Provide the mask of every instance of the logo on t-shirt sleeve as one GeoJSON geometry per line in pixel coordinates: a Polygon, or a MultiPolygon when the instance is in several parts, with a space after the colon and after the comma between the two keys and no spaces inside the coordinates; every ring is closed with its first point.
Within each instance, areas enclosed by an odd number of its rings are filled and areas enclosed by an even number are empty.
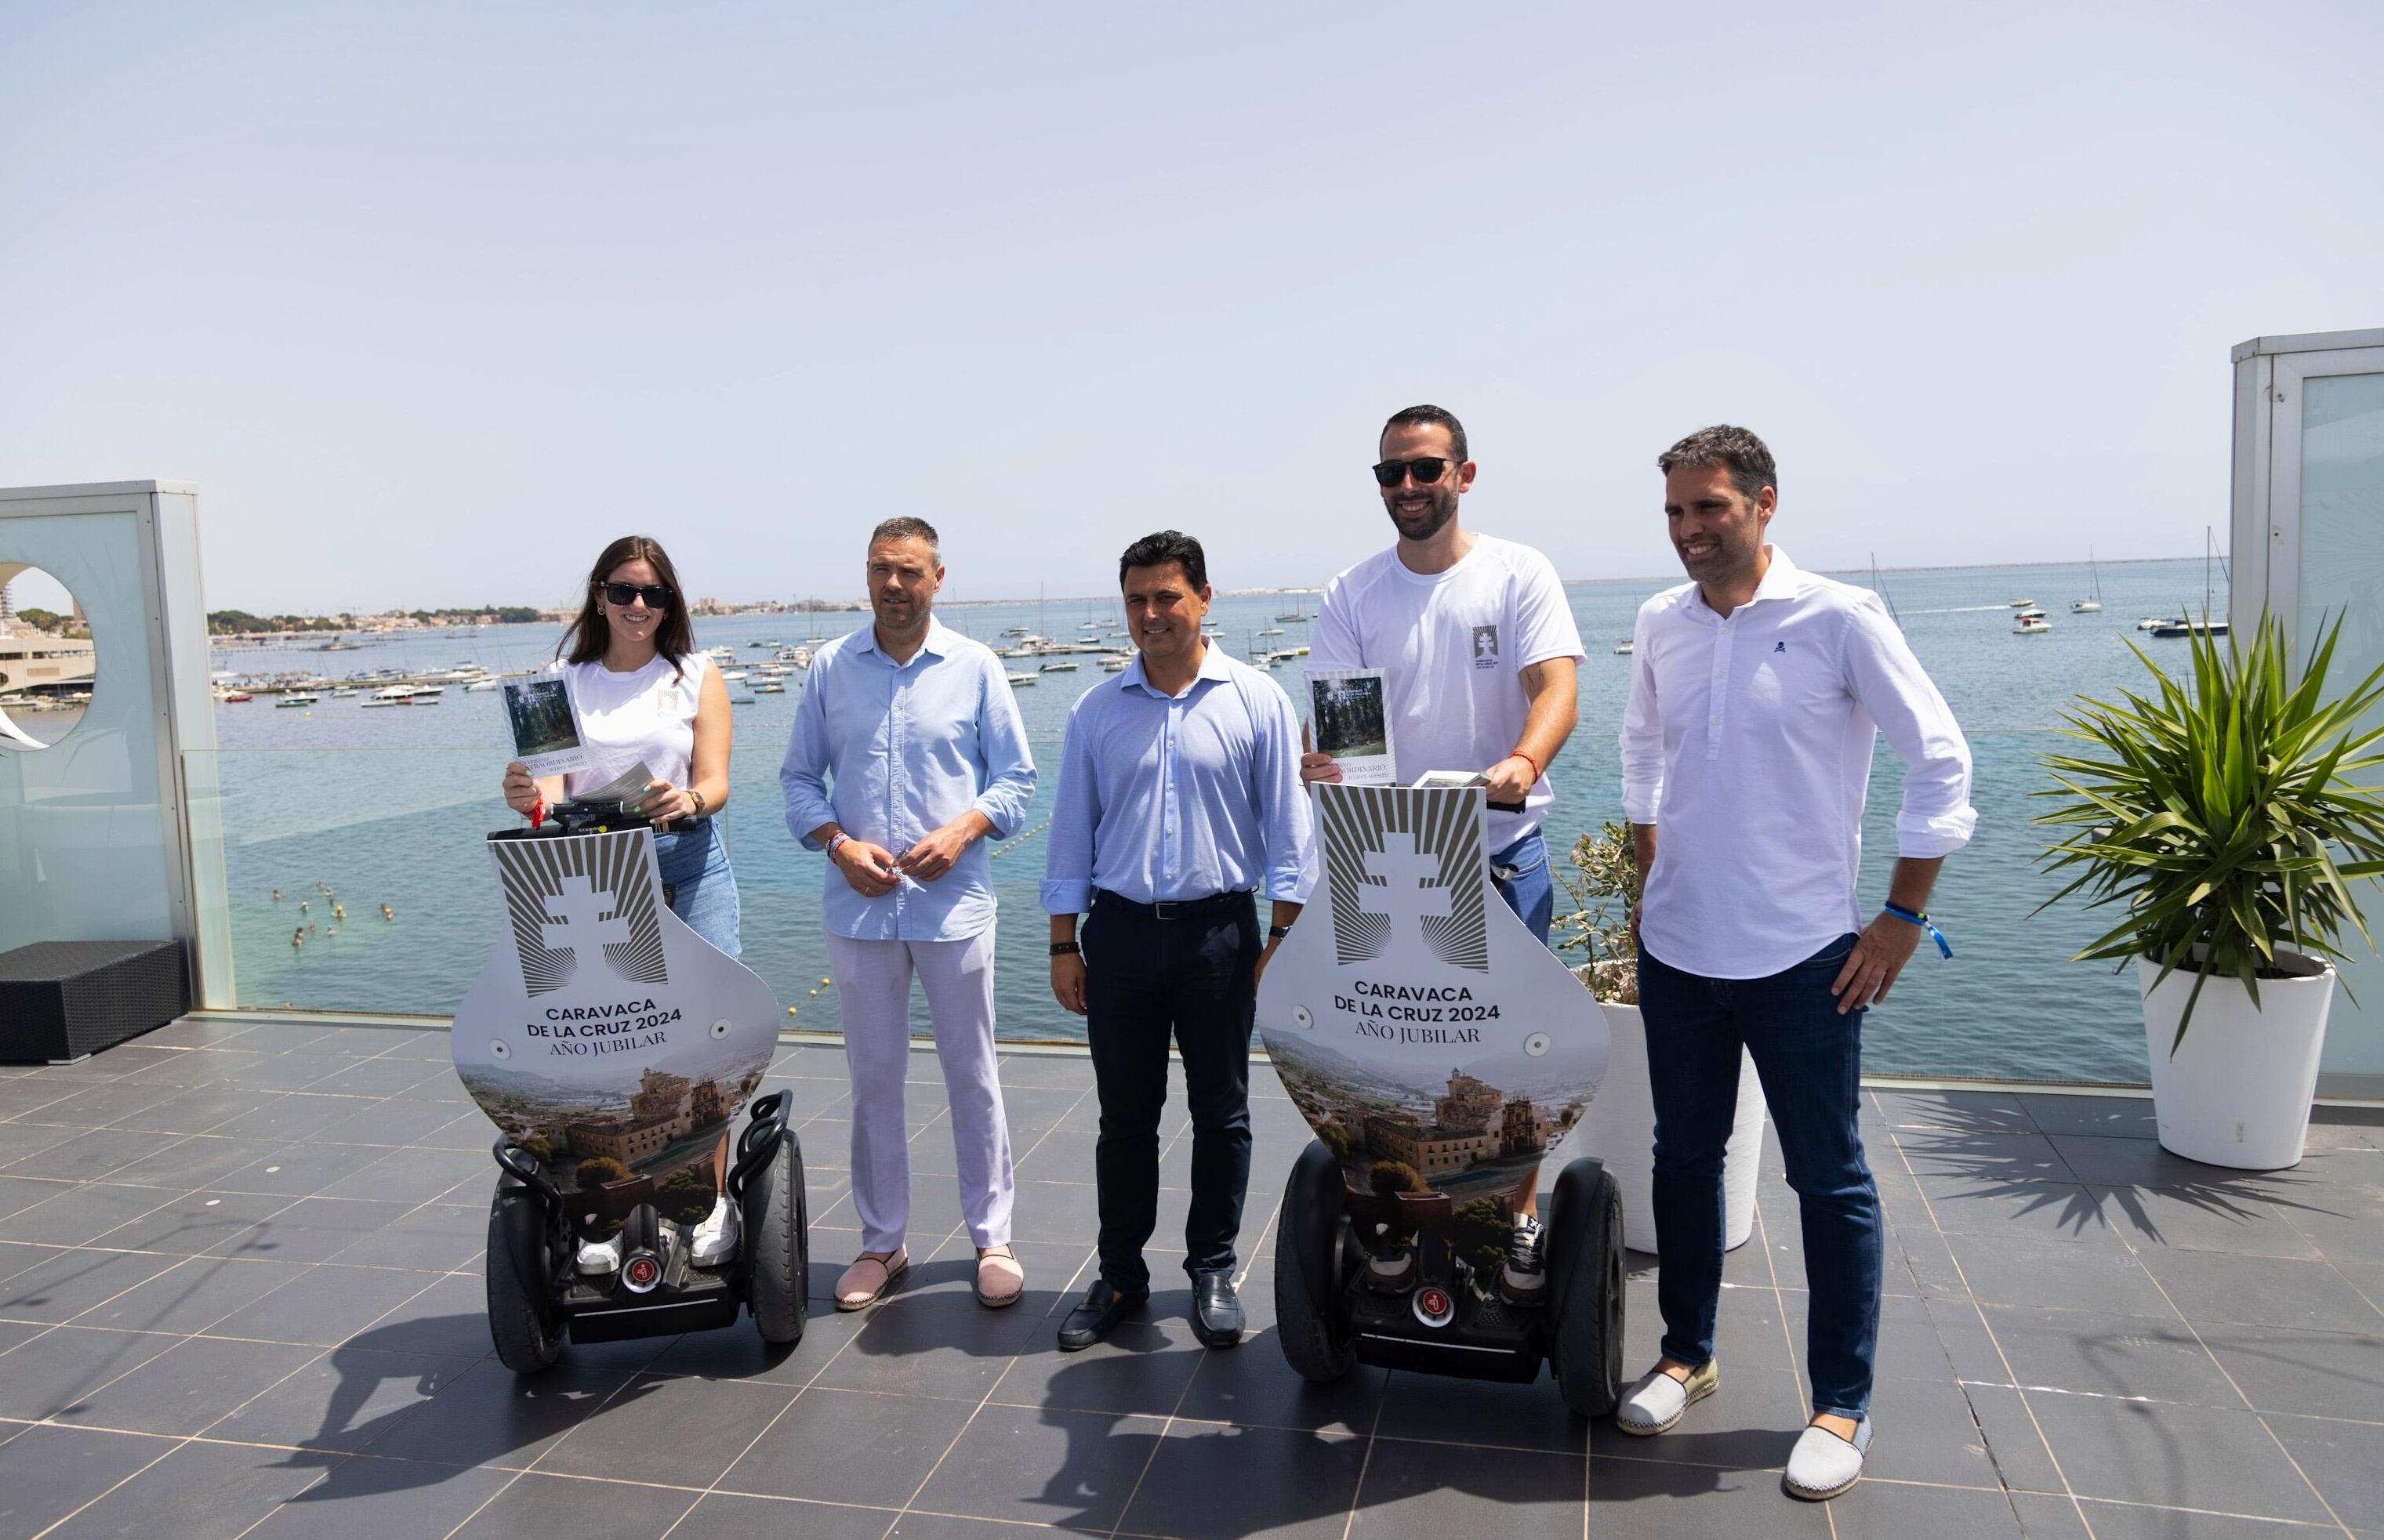
{"type": "Polygon", "coordinates": [[[1471,630],[1472,659],[1476,669],[1496,669],[1500,663],[1500,649],[1498,627],[1495,624],[1476,625],[1471,630]]]}

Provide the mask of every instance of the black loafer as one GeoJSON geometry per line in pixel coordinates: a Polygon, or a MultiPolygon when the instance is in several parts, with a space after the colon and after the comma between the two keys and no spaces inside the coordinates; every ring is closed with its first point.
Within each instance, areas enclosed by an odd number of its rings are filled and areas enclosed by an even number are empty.
{"type": "Polygon", "coordinates": [[[1225,1349],[1236,1346],[1244,1333],[1247,1321],[1229,1274],[1204,1274],[1195,1279],[1194,1304],[1191,1318],[1196,1337],[1208,1349],[1225,1349]]]}
{"type": "Polygon", "coordinates": [[[1083,1301],[1068,1314],[1057,1337],[1062,1350],[1080,1350],[1103,1340],[1122,1319],[1148,1300],[1148,1289],[1129,1294],[1120,1292],[1104,1279],[1093,1283],[1083,1301]]]}

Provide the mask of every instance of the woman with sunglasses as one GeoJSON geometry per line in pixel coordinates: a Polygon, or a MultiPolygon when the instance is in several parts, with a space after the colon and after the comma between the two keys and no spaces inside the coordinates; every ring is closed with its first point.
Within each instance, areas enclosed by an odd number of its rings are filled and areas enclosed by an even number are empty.
{"type": "Polygon", "coordinates": [[[608,544],[593,566],[582,608],[557,647],[559,668],[573,703],[590,763],[568,776],[534,778],[519,760],[508,765],[503,784],[507,805],[521,814],[599,789],[643,761],[653,777],[638,809],[654,822],[660,874],[672,912],[708,942],[733,958],[740,954],[739,906],[734,876],[714,817],[727,800],[732,713],[725,682],[710,659],[695,649],[683,592],[666,553],[650,537],[631,535],[608,544]]]}

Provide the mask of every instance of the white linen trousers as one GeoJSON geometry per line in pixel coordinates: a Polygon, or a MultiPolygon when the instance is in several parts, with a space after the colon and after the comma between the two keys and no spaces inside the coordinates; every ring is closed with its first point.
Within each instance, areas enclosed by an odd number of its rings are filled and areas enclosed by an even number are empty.
{"type": "Polygon", "coordinates": [[[905,1241],[911,1198],[905,1081],[911,1057],[910,1003],[913,972],[925,992],[932,1030],[948,1095],[962,1211],[975,1245],[981,1249],[1009,1243],[1014,1190],[1012,1153],[997,1070],[993,999],[994,928],[970,938],[948,941],[860,940],[826,933],[829,967],[839,997],[852,1102],[851,1150],[853,1204],[863,1227],[864,1251],[890,1252],[905,1241]]]}

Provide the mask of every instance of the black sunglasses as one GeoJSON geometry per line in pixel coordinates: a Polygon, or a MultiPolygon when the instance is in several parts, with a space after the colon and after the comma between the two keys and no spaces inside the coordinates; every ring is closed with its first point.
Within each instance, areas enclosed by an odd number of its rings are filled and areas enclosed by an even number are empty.
{"type": "Polygon", "coordinates": [[[1378,484],[1384,488],[1397,487],[1410,474],[1419,485],[1429,485],[1436,482],[1455,462],[1442,457],[1422,457],[1402,462],[1387,461],[1374,464],[1372,468],[1378,484]]]}
{"type": "Polygon", "coordinates": [[[603,582],[596,585],[605,598],[614,605],[626,608],[634,601],[641,599],[650,610],[661,610],[668,608],[674,597],[672,588],[660,585],[641,585],[615,582],[603,582]]]}

